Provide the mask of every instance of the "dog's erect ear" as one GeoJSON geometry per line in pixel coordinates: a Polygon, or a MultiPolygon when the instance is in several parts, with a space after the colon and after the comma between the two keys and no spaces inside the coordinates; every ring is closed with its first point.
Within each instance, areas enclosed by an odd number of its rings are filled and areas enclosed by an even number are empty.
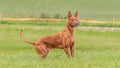
{"type": "Polygon", "coordinates": [[[77,10],[74,16],[77,18],[78,16],[78,12],[77,10]]]}
{"type": "Polygon", "coordinates": [[[68,17],[69,19],[72,15],[70,11],[68,11],[68,17]]]}

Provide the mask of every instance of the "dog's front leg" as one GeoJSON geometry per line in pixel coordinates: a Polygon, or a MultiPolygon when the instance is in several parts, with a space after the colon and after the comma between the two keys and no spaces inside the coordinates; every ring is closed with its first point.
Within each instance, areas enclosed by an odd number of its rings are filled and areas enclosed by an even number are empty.
{"type": "Polygon", "coordinates": [[[70,58],[70,55],[68,47],[69,48],[67,45],[66,41],[62,41],[63,43],[62,42],[63,48],[68,58],[70,58]]]}
{"type": "Polygon", "coordinates": [[[74,57],[74,43],[70,46],[71,56],[74,57]]]}
{"type": "Polygon", "coordinates": [[[64,50],[66,54],[68,57],[69,59],[70,56],[68,47],[64,47],[64,50]]]}

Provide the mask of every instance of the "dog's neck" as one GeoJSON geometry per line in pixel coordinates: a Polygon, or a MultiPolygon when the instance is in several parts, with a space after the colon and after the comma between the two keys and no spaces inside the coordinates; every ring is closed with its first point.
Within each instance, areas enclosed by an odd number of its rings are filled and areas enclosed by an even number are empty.
{"type": "Polygon", "coordinates": [[[66,29],[66,31],[70,32],[71,35],[73,35],[74,31],[74,27],[70,26],[69,23],[69,22],[67,22],[66,29]]]}

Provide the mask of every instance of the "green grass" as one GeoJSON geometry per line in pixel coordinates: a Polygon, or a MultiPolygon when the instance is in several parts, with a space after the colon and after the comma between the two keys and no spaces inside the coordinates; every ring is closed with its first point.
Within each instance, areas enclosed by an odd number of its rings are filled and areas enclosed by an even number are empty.
{"type": "MultiPolygon", "coordinates": [[[[25,25],[29,25],[27,24],[32,25],[36,25],[49,26],[62,26],[66,25],[66,20],[65,22],[63,18],[63,21],[58,22],[52,21],[36,21],[38,20],[32,21],[20,21],[22,22],[18,21],[12,21],[2,20],[1,19],[0,24],[5,24],[14,25],[14,24],[20,27],[19,25],[22,25],[20,26],[25,25]],[[63,24],[63,22],[64,22],[64,23],[63,24]]],[[[91,26],[104,27],[120,27],[120,24],[106,23],[89,23],[83,22],[79,22],[79,25],[82,26],[91,26]]]]}
{"type": "MultiPolygon", "coordinates": [[[[68,59],[65,54],[63,50],[59,49],[57,49],[51,50],[46,59],[42,60],[36,53],[36,52],[33,47],[33,46],[23,42],[19,39],[19,32],[22,26],[24,29],[23,34],[25,38],[30,40],[33,41],[34,41],[39,38],[37,37],[42,37],[48,35],[56,33],[62,30],[65,26],[64,22],[61,22],[62,25],[59,26],[57,22],[55,27],[55,21],[54,24],[33,24],[31,23],[35,23],[33,21],[29,21],[31,24],[21,24],[24,22],[16,22],[15,20],[14,24],[0,24],[0,68],[40,68],[120,68],[120,41],[119,35],[120,37],[120,31],[104,30],[81,29],[80,26],[76,28],[75,29],[75,54],[74,58],[72,58],[68,59]]],[[[48,22],[46,23],[51,23],[49,22],[48,22]]]]}
{"type": "Polygon", "coordinates": [[[53,17],[57,16],[57,15],[61,17],[65,17],[67,14],[68,10],[71,10],[73,14],[77,9],[79,12],[79,18],[82,19],[89,19],[106,20],[111,20],[115,19],[119,20],[120,12],[119,13],[120,9],[119,5],[120,1],[120,0],[10,0],[12,1],[8,0],[0,0],[0,17],[41,17],[42,14],[44,14],[48,17],[53,17]]]}

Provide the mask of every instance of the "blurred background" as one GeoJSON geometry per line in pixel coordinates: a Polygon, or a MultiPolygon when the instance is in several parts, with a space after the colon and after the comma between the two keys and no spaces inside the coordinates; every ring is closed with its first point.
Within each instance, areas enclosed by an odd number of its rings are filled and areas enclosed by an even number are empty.
{"type": "Polygon", "coordinates": [[[120,16],[120,8],[119,6],[120,0],[0,0],[0,16],[1,18],[6,17],[21,17],[19,18],[24,17],[38,17],[55,18],[63,18],[68,14],[66,13],[70,10],[72,12],[78,11],[79,13],[79,17],[82,19],[87,19],[104,20],[112,20],[114,19],[119,20],[120,16]]]}

